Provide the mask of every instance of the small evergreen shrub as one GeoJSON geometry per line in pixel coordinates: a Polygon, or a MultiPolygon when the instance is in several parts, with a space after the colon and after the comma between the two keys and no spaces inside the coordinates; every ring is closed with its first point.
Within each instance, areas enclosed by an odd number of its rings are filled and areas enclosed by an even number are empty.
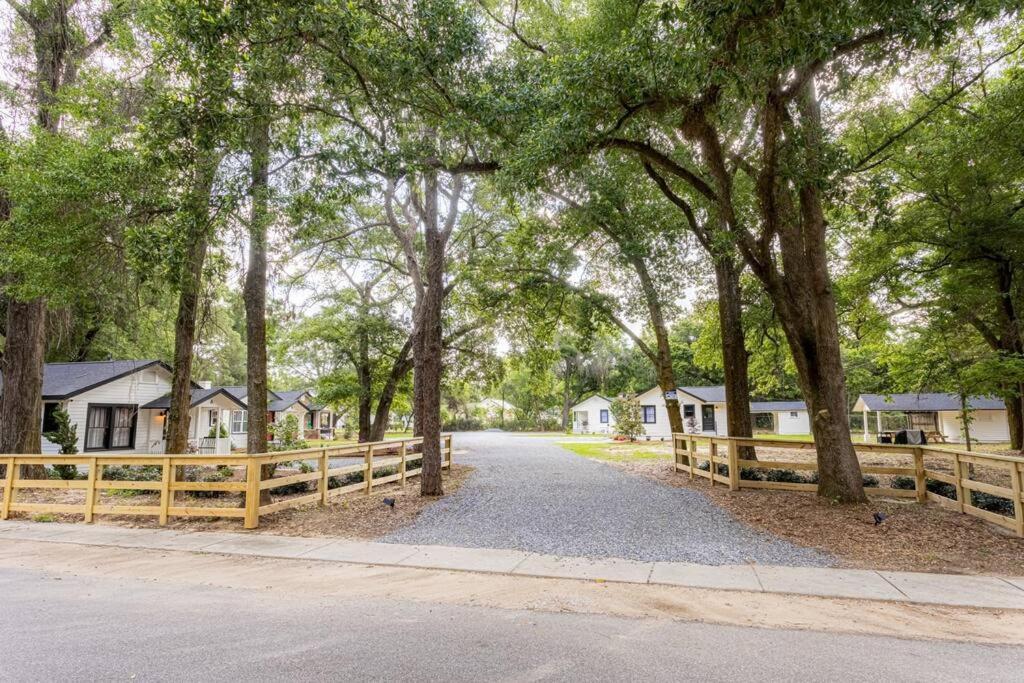
{"type": "Polygon", "coordinates": [[[740,475],[741,480],[756,481],[765,481],[765,474],[764,470],[753,468],[741,468],[740,475]]]}
{"type": "Polygon", "coordinates": [[[977,491],[971,491],[971,504],[976,507],[988,511],[1007,516],[1013,516],[1014,512],[1014,506],[1012,500],[983,492],[977,491]]]}
{"type": "Polygon", "coordinates": [[[930,492],[955,500],[957,499],[956,492],[956,488],[954,485],[927,478],[926,483],[926,489],[930,492]]]}
{"type": "Polygon", "coordinates": [[[785,483],[813,483],[795,471],[788,469],[772,469],[766,471],[765,480],[770,482],[785,483]]]}
{"type": "Polygon", "coordinates": [[[890,487],[894,489],[905,490],[914,490],[916,487],[916,482],[915,478],[908,476],[894,476],[890,482],[890,487]]]}

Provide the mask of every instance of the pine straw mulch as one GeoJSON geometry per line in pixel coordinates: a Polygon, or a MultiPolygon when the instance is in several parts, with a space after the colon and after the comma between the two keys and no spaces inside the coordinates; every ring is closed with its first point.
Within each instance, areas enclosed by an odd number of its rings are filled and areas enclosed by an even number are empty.
{"type": "Polygon", "coordinates": [[[835,556],[843,566],[855,568],[921,571],[942,573],[1024,575],[1024,541],[1001,528],[973,517],[945,510],[934,504],[920,505],[911,500],[874,498],[866,505],[844,506],[833,505],[810,493],[749,489],[732,492],[718,483],[712,488],[704,478],[689,479],[688,473],[674,473],[672,462],[658,461],[609,462],[608,464],[630,473],[651,478],[671,486],[700,490],[743,523],[757,530],[770,533],[802,546],[819,549],[835,556]],[[872,516],[878,510],[889,516],[881,526],[874,526],[872,516]]]}
{"type": "MultiPolygon", "coordinates": [[[[379,538],[412,522],[422,511],[444,497],[420,497],[420,477],[409,478],[405,485],[395,482],[375,487],[370,495],[359,492],[352,492],[335,498],[325,507],[312,503],[262,516],[256,533],[309,537],[331,536],[367,539],[379,538]],[[394,510],[382,502],[384,498],[395,498],[394,510]]],[[[160,527],[155,516],[98,515],[93,518],[99,524],[111,524],[133,528],[163,528],[194,531],[220,531],[243,532],[242,520],[238,518],[206,518],[171,517],[166,526],[160,527]]],[[[68,491],[57,489],[22,490],[19,494],[19,501],[81,504],[84,500],[84,491],[68,491]]],[[[450,470],[444,470],[443,481],[445,496],[455,493],[475,469],[467,465],[453,464],[450,470]]],[[[198,507],[236,507],[241,505],[241,496],[199,499],[188,496],[178,503],[198,507]]],[[[102,504],[141,505],[157,505],[158,495],[142,494],[125,500],[103,499],[102,504]]],[[[81,522],[82,514],[53,514],[53,520],[65,522],[81,522]]],[[[12,517],[33,518],[31,513],[12,513],[12,517]]],[[[274,496],[275,502],[292,496],[274,496]]]]}

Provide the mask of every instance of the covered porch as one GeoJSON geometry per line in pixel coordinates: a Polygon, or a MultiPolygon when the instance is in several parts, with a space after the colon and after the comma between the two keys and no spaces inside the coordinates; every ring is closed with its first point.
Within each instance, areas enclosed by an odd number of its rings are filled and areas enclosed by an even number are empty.
{"type": "MultiPolygon", "coordinates": [[[[222,388],[214,389],[193,389],[189,415],[188,454],[225,455],[232,453],[231,428],[231,411],[245,408],[244,404],[222,388]]],[[[146,453],[166,453],[166,419],[170,404],[170,395],[168,394],[140,407],[140,419],[147,446],[146,453]]]]}

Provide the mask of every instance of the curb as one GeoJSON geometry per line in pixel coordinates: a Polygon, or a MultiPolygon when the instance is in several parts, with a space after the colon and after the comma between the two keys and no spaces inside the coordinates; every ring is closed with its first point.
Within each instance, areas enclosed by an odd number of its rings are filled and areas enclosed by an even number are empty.
{"type": "Polygon", "coordinates": [[[315,538],[276,536],[268,534],[188,531],[6,521],[0,523],[0,540],[11,540],[258,557],[418,569],[469,572],[533,578],[543,578],[790,595],[990,609],[1024,610],[1024,577],[971,576],[851,569],[769,566],[752,564],[711,566],[676,562],[646,562],[616,558],[561,557],[516,550],[377,543],[327,537],[315,538]]]}

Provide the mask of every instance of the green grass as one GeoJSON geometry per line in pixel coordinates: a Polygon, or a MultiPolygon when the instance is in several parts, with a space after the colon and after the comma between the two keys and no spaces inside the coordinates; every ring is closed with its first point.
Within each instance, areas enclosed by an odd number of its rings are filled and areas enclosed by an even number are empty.
{"type": "Polygon", "coordinates": [[[642,443],[625,443],[621,442],[611,443],[587,443],[559,442],[558,445],[583,457],[616,462],[624,462],[661,459],[668,460],[672,459],[671,453],[651,449],[649,445],[642,443]]]}

